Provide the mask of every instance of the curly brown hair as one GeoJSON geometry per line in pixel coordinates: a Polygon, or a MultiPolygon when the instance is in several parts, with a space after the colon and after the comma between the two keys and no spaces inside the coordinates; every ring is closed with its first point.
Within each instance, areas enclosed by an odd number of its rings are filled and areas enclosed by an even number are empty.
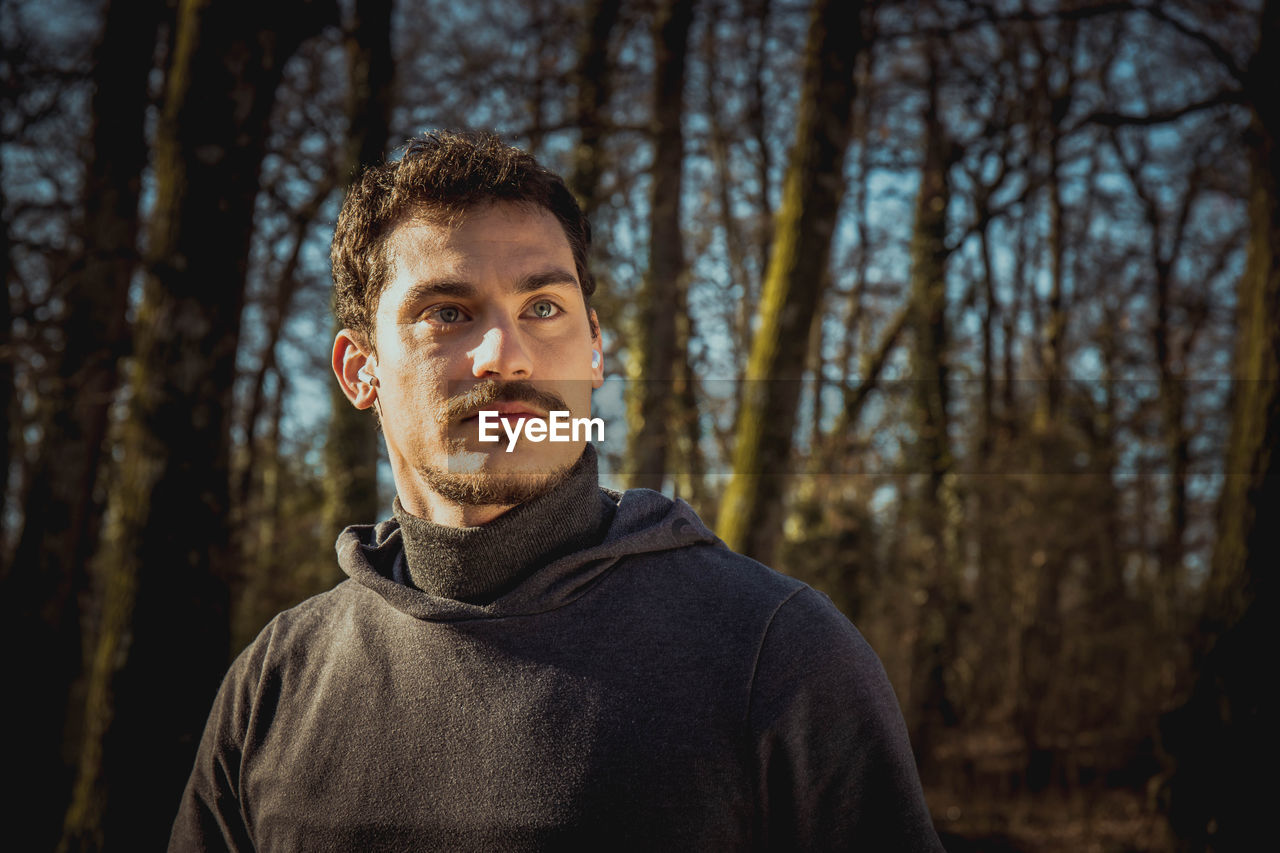
{"type": "Polygon", "coordinates": [[[494,202],[513,202],[547,210],[560,222],[571,249],[584,299],[588,306],[596,284],[586,264],[591,240],[590,224],[562,178],[539,164],[531,154],[508,145],[493,133],[474,131],[430,131],[409,141],[401,159],[368,168],[351,186],[340,212],[330,252],[334,285],[333,311],[340,325],[358,333],[372,349],[374,345],[374,319],[379,299],[389,281],[390,259],[385,245],[397,225],[413,217],[452,224],[468,211],[494,202]]]}

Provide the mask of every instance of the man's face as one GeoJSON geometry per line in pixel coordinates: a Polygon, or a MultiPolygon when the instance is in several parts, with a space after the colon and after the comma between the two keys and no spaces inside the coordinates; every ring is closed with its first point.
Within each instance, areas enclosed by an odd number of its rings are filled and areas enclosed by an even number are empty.
{"type": "Polygon", "coordinates": [[[375,317],[375,353],[364,367],[377,378],[376,400],[401,502],[410,513],[438,518],[440,506],[508,506],[528,500],[554,485],[581,455],[586,438],[565,442],[520,440],[510,453],[506,431],[499,425],[500,442],[480,442],[478,410],[499,410],[510,427],[527,418],[545,419],[549,410],[568,410],[573,418],[590,418],[591,391],[603,382],[603,367],[592,363],[596,343],[568,241],[556,217],[542,209],[501,202],[471,211],[454,227],[410,220],[396,227],[387,243],[391,278],[379,301],[375,317]]]}

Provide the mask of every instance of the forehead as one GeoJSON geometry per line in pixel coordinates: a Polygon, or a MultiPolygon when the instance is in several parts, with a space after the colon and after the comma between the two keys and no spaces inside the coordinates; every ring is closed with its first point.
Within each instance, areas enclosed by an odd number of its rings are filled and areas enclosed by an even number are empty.
{"type": "Polygon", "coordinates": [[[522,275],[541,265],[559,265],[575,272],[572,250],[559,222],[553,214],[543,208],[511,203],[495,203],[464,213],[449,223],[422,217],[409,219],[396,226],[386,242],[389,275],[388,290],[395,290],[405,277],[440,276],[489,278],[522,275]]]}

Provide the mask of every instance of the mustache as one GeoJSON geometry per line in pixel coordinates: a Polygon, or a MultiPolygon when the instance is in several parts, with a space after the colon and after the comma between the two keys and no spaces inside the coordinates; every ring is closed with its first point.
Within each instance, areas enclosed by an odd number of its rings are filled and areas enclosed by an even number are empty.
{"type": "Polygon", "coordinates": [[[569,410],[568,406],[562,398],[553,392],[536,388],[528,381],[513,381],[483,380],[462,393],[448,398],[441,409],[439,419],[445,423],[453,423],[475,414],[481,410],[500,402],[527,403],[545,412],[556,410],[569,410]]]}

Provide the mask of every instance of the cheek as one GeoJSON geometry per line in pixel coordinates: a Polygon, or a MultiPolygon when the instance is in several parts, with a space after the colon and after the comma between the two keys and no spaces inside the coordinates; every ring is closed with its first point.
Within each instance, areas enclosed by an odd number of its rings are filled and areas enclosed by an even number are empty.
{"type": "Polygon", "coordinates": [[[589,416],[591,409],[591,394],[590,381],[586,379],[573,379],[565,384],[561,390],[562,395],[575,416],[589,416]]]}
{"type": "Polygon", "coordinates": [[[417,358],[400,362],[397,367],[392,386],[385,389],[389,394],[389,404],[394,406],[398,420],[410,423],[424,422],[432,418],[436,410],[447,398],[451,390],[448,378],[439,365],[428,359],[417,358]]]}
{"type": "Polygon", "coordinates": [[[558,377],[567,379],[590,378],[592,369],[591,362],[593,349],[589,338],[581,334],[575,329],[572,333],[559,336],[554,340],[548,341],[544,353],[544,365],[548,372],[558,377]]]}

